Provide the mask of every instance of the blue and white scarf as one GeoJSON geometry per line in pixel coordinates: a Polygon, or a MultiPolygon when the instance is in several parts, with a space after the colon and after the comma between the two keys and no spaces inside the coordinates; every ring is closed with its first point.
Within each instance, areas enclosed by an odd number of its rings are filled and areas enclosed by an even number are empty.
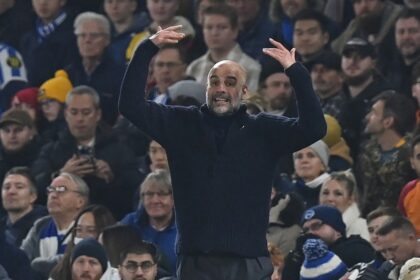
{"type": "Polygon", "coordinates": [[[67,13],[63,10],[53,21],[47,24],[45,24],[38,18],[36,21],[36,27],[38,35],[38,41],[41,42],[53,32],[55,31],[58,26],[62,23],[63,23],[67,16],[67,13]]]}

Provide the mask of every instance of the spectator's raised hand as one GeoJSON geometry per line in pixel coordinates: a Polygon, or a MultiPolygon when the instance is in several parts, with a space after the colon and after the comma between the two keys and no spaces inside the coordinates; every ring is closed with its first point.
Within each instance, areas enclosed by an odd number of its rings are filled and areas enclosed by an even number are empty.
{"type": "Polygon", "coordinates": [[[270,43],[275,47],[269,48],[265,48],[264,47],[263,52],[279,62],[283,67],[285,69],[286,69],[296,62],[295,57],[296,48],[292,48],[290,51],[286,48],[279,42],[274,40],[275,39],[269,38],[270,43]]]}
{"type": "Polygon", "coordinates": [[[185,36],[185,34],[179,31],[182,27],[182,25],[178,25],[174,26],[171,26],[164,29],[162,29],[159,25],[157,32],[153,35],[149,39],[159,48],[166,44],[174,44],[179,42],[179,40],[183,39],[185,36]]]}

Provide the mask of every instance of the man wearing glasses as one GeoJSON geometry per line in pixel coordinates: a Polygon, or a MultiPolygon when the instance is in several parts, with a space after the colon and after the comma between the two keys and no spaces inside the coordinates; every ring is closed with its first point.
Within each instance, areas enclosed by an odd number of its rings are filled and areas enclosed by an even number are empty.
{"type": "Polygon", "coordinates": [[[176,45],[167,45],[159,50],[154,59],[152,67],[152,74],[154,81],[157,84],[150,90],[148,98],[149,99],[161,104],[169,104],[171,100],[170,100],[168,92],[168,88],[172,85],[181,80],[185,77],[186,67],[187,67],[186,60],[186,55],[184,50],[180,47],[176,45]]]}
{"type": "Polygon", "coordinates": [[[120,266],[119,264],[118,269],[121,280],[133,280],[137,279],[148,280],[155,280],[157,276],[158,271],[157,264],[157,258],[156,249],[153,244],[143,242],[141,243],[136,243],[131,246],[121,254],[120,266]]]}
{"type": "Polygon", "coordinates": [[[302,228],[303,232],[296,242],[296,248],[290,252],[285,261],[285,269],[283,273],[284,279],[299,279],[299,271],[304,259],[303,250],[303,245],[306,239],[317,237],[321,239],[328,245],[329,249],[337,255],[345,263],[348,268],[360,262],[370,262],[374,256],[374,251],[370,244],[358,235],[346,236],[346,226],[343,220],[341,212],[335,207],[323,205],[318,205],[306,210],[302,217],[302,228]]]}
{"type": "Polygon", "coordinates": [[[138,211],[128,214],[120,223],[137,226],[141,233],[143,240],[156,244],[161,251],[164,258],[164,262],[169,263],[168,271],[175,276],[177,257],[176,259],[175,246],[177,231],[175,223],[174,206],[171,179],[168,170],[158,169],[148,175],[140,187],[140,207],[138,211]]]}
{"type": "Polygon", "coordinates": [[[83,179],[75,175],[68,173],[62,173],[52,181],[51,185],[46,189],[48,195],[47,204],[49,215],[38,220],[31,229],[22,243],[21,249],[25,251],[31,263],[32,268],[43,276],[48,276],[50,271],[58,261],[65,250],[66,246],[70,239],[72,230],[74,225],[74,219],[78,214],[89,202],[89,188],[83,179]]]}

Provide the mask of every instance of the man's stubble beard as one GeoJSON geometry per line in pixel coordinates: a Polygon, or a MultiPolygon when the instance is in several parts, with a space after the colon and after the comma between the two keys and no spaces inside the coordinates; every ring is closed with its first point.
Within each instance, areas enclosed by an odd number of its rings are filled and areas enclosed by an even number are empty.
{"type": "Polygon", "coordinates": [[[348,86],[357,86],[361,85],[366,82],[369,78],[373,76],[374,69],[369,69],[356,76],[349,76],[346,74],[344,74],[344,78],[345,82],[348,86]]]}

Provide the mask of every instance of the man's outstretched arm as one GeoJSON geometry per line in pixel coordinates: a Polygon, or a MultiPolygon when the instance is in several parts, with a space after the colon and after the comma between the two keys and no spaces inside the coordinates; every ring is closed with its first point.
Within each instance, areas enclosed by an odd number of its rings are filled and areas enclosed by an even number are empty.
{"type": "Polygon", "coordinates": [[[159,28],[156,34],[152,35],[151,37],[140,44],[129,64],[123,79],[120,92],[118,109],[120,113],[133,123],[142,128],[144,119],[141,115],[147,112],[146,108],[145,95],[146,83],[148,75],[150,61],[158,51],[160,47],[166,44],[173,44],[184,38],[184,34],[177,31],[182,27],[179,25],[177,26],[173,26],[163,29],[159,28]]]}
{"type": "MultiPolygon", "coordinates": [[[[288,146],[292,150],[300,149],[307,146],[320,139],[325,135],[326,129],[326,125],[321,106],[318,98],[314,92],[309,74],[302,64],[295,61],[295,48],[290,51],[283,46],[280,42],[270,39],[270,43],[274,46],[271,48],[266,48],[262,51],[276,60],[282,65],[290,79],[296,95],[299,117],[296,119],[290,119],[282,118],[281,122],[289,123],[287,130],[278,131],[278,134],[270,133],[274,138],[280,141],[283,140],[282,145],[288,146]],[[285,141],[285,138],[292,139],[292,141],[285,141]]],[[[273,127],[270,131],[276,131],[273,127]]]]}

